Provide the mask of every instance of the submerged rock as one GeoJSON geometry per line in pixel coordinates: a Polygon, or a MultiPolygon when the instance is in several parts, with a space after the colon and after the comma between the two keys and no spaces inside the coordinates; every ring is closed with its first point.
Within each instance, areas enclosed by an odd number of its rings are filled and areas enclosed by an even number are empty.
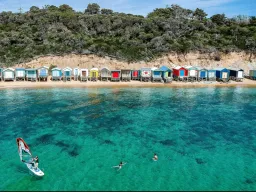
{"type": "Polygon", "coordinates": [[[195,158],[195,159],[198,165],[199,164],[205,164],[207,162],[202,159],[200,158],[195,158]]]}

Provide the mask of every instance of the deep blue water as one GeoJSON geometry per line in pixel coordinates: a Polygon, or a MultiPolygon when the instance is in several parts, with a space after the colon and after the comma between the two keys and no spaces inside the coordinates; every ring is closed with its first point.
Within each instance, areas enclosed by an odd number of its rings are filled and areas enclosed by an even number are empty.
{"type": "Polygon", "coordinates": [[[62,89],[8,89],[0,91],[0,190],[85,190],[89,191],[98,190],[243,190],[256,190],[256,160],[256,88],[137,88],[95,89],[62,89]],[[38,155],[40,159],[39,167],[44,171],[45,176],[39,179],[31,175],[25,165],[20,162],[15,141],[16,137],[22,137],[30,147],[33,155],[38,155]],[[111,166],[118,165],[120,161],[128,162],[119,172],[111,166]],[[156,162],[151,160],[155,152],[160,159],[156,162]]]}

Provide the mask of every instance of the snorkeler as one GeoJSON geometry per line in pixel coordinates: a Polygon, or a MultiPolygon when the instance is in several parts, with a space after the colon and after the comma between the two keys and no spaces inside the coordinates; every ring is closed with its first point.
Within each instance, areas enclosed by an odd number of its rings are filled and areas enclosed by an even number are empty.
{"type": "Polygon", "coordinates": [[[119,171],[122,167],[122,166],[126,164],[126,162],[122,162],[122,160],[119,165],[111,167],[114,168],[118,168],[119,171]]]}
{"type": "Polygon", "coordinates": [[[159,160],[158,159],[158,156],[155,154],[157,153],[155,153],[153,158],[151,158],[155,161],[159,160]]]}

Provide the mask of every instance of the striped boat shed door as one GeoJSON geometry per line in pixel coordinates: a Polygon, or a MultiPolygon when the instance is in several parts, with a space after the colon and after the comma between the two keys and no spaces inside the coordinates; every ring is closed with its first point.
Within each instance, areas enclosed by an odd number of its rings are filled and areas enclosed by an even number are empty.
{"type": "Polygon", "coordinates": [[[97,77],[97,76],[96,72],[92,72],[92,77],[97,77]]]}
{"type": "Polygon", "coordinates": [[[183,76],[181,77],[185,76],[185,71],[184,70],[180,70],[180,76],[183,76]]]}
{"type": "Polygon", "coordinates": [[[52,76],[56,76],[54,77],[60,76],[60,71],[55,70],[55,71],[52,72],[52,76]]]}

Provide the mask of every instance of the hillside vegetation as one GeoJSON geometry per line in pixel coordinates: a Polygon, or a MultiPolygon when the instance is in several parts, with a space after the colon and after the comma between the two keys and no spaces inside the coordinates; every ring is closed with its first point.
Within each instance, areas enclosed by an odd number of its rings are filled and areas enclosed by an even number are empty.
{"type": "Polygon", "coordinates": [[[214,53],[214,57],[216,61],[220,60],[221,53],[239,52],[243,51],[253,56],[256,51],[256,16],[249,17],[239,16],[232,18],[228,18],[223,14],[216,14],[209,18],[205,12],[201,9],[191,10],[183,8],[177,5],[172,5],[169,7],[156,9],[145,17],[138,15],[119,13],[109,9],[101,9],[98,4],[93,3],[88,5],[84,12],[79,12],[75,11],[68,5],[62,5],[58,7],[51,5],[44,6],[42,9],[34,6],[28,11],[24,13],[0,12],[0,65],[11,66],[18,63],[27,62],[36,57],[48,55],[63,55],[72,53],[81,54],[95,54],[99,56],[108,56],[120,60],[128,62],[143,61],[147,62],[171,52],[184,55],[192,51],[196,51],[202,53],[214,53]]]}

